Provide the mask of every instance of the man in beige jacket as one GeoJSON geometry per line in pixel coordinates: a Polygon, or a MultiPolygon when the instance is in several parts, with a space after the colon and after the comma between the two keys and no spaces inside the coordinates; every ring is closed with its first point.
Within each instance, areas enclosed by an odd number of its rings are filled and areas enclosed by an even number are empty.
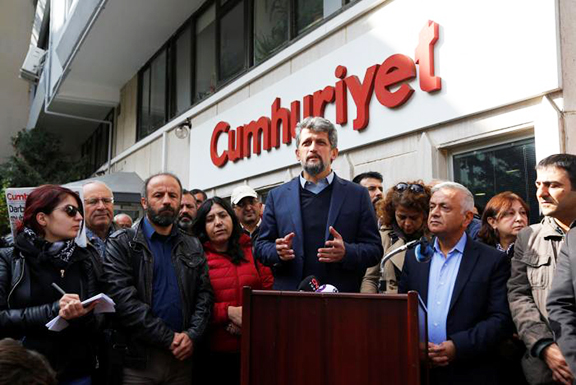
{"type": "Polygon", "coordinates": [[[541,211],[545,216],[541,223],[530,226],[520,232],[515,243],[515,252],[512,261],[512,270],[508,285],[508,297],[512,316],[520,337],[528,348],[522,363],[527,381],[531,384],[548,384],[554,381],[570,385],[574,378],[555,340],[549,325],[546,307],[546,300],[554,277],[557,259],[566,234],[572,222],[576,220],[576,156],[568,154],[556,154],[541,160],[537,166],[537,196],[541,211]]]}

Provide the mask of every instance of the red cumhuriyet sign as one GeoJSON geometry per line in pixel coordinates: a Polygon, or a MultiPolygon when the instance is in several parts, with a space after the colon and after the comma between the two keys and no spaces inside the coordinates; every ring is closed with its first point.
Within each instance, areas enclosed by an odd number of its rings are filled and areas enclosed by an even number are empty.
{"type": "MultiPolygon", "coordinates": [[[[367,127],[369,120],[369,106],[373,93],[381,105],[392,109],[400,106],[410,99],[415,90],[407,83],[416,77],[416,68],[415,63],[419,65],[419,83],[421,91],[430,92],[441,90],[441,78],[434,75],[434,47],[439,35],[439,25],[430,20],[420,32],[418,45],[415,52],[415,61],[406,55],[396,54],[387,57],[382,64],[376,64],[366,69],[363,82],[355,75],[347,76],[347,67],[340,65],[335,68],[335,76],[339,79],[334,86],[330,85],[309,95],[304,96],[302,100],[304,118],[310,116],[323,116],[327,103],[335,103],[336,111],[335,123],[341,125],[348,124],[348,91],[352,97],[356,107],[356,117],[353,121],[353,129],[360,131],[367,127]],[[391,91],[391,87],[397,87],[396,91],[391,91]]],[[[280,138],[283,144],[290,144],[295,135],[295,127],[300,120],[301,102],[297,100],[290,102],[290,109],[281,107],[281,100],[278,96],[272,103],[270,117],[263,116],[256,120],[232,130],[229,123],[222,121],[215,126],[211,137],[210,152],[212,163],[218,167],[222,167],[229,161],[235,162],[244,158],[250,158],[251,154],[260,154],[262,149],[269,151],[273,148],[280,148],[280,138]],[[222,134],[227,134],[228,142],[227,149],[218,154],[218,141],[222,134]]]]}

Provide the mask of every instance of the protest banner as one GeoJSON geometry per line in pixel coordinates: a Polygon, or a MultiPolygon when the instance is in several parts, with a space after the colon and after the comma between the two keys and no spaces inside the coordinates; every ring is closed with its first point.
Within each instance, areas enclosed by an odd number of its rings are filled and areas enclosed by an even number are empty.
{"type": "MultiPolygon", "coordinates": [[[[6,199],[10,224],[12,236],[15,237],[18,223],[23,220],[23,218],[25,207],[25,203],[28,196],[36,187],[25,187],[21,188],[6,188],[6,199]]],[[[86,232],[85,227],[83,224],[75,240],[78,245],[82,247],[86,247],[86,232]]],[[[69,189],[75,192],[79,195],[81,201],[83,202],[83,195],[81,187],[69,187],[69,189]]],[[[85,214],[83,210],[82,214],[83,218],[85,214]]]]}

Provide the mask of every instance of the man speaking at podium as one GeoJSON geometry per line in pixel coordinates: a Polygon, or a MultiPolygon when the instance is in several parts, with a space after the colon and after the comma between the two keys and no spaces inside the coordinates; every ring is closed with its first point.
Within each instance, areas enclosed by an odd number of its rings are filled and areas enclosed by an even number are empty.
{"type": "Polygon", "coordinates": [[[377,264],[383,253],[375,215],[368,192],[364,187],[339,178],[330,167],[338,154],[336,129],[329,120],[319,117],[308,117],[296,126],[296,156],[303,168],[301,175],[271,191],[268,196],[258,239],[255,245],[255,253],[262,263],[273,268],[274,276],[274,290],[296,290],[303,277],[314,275],[320,282],[333,285],[341,292],[359,292],[361,281],[367,267],[377,264]]]}
{"type": "Polygon", "coordinates": [[[497,355],[495,351],[499,343],[512,332],[512,322],[507,301],[506,283],[510,273],[510,266],[506,255],[488,246],[478,243],[467,236],[465,231],[473,216],[474,199],[469,190],[457,183],[443,182],[432,189],[428,225],[430,232],[436,236],[432,260],[428,263],[417,263],[412,250],[407,254],[399,284],[399,293],[406,293],[411,290],[417,291],[427,306],[428,336],[428,356],[431,367],[430,374],[431,384],[498,384],[496,359],[497,355]]]}

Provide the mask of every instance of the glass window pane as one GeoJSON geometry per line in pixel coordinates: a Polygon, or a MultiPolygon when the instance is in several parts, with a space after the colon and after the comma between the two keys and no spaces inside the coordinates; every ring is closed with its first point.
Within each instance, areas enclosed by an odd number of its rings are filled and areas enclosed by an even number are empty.
{"type": "Polygon", "coordinates": [[[211,5],[196,21],[196,47],[195,62],[196,66],[195,75],[195,101],[214,91],[216,84],[216,74],[215,51],[216,44],[215,31],[215,6],[211,5]]]}
{"type": "Polygon", "coordinates": [[[323,19],[329,16],[336,11],[341,8],[342,2],[341,0],[297,0],[296,5],[296,24],[297,34],[301,33],[306,29],[317,23],[323,19]]]}
{"type": "Polygon", "coordinates": [[[234,76],[245,68],[245,63],[246,51],[245,44],[244,11],[244,1],[240,1],[225,15],[221,18],[220,27],[220,80],[224,81],[234,76]]]}
{"type": "Polygon", "coordinates": [[[469,188],[473,194],[476,203],[484,207],[493,196],[503,191],[511,191],[522,197],[527,203],[530,209],[530,223],[536,223],[539,219],[539,209],[536,194],[535,182],[536,178],[535,167],[536,162],[534,138],[461,154],[454,156],[454,180],[469,188]]]}
{"type": "Polygon", "coordinates": [[[342,7],[342,1],[340,0],[324,0],[323,3],[323,17],[326,18],[338,10],[342,7]]]}
{"type": "Polygon", "coordinates": [[[100,167],[106,160],[106,155],[107,143],[105,143],[106,135],[106,131],[107,125],[101,124],[96,133],[97,139],[96,143],[97,147],[96,163],[96,167],[100,167]]]}
{"type": "Polygon", "coordinates": [[[141,100],[140,123],[138,140],[147,135],[149,128],[150,121],[149,117],[150,111],[149,101],[150,93],[150,69],[148,68],[142,73],[142,85],[141,100]]]}
{"type": "Polygon", "coordinates": [[[166,87],[166,50],[164,50],[155,58],[151,65],[151,84],[150,107],[150,128],[149,133],[158,128],[165,123],[166,87]]]}
{"type": "Polygon", "coordinates": [[[176,108],[176,115],[182,112],[192,104],[191,95],[191,28],[188,26],[176,40],[175,67],[176,108]]]}
{"type": "Polygon", "coordinates": [[[256,65],[265,59],[281,45],[288,40],[289,0],[254,0],[254,56],[256,65]]]}
{"type": "Polygon", "coordinates": [[[88,157],[90,168],[90,169],[94,169],[95,162],[94,158],[93,143],[93,136],[90,136],[90,137],[87,142],[88,153],[88,157]]]}

